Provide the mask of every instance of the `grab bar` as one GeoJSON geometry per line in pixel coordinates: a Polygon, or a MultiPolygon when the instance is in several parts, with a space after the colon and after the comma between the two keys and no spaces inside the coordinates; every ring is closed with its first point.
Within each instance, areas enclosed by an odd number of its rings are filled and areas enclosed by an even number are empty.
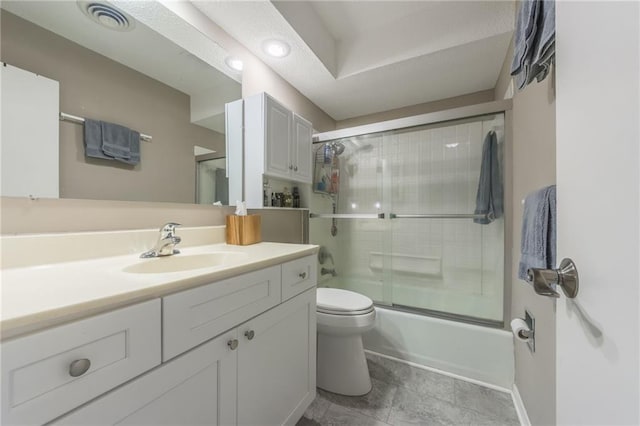
{"type": "Polygon", "coordinates": [[[392,219],[400,218],[419,219],[484,219],[488,216],[485,214],[400,214],[390,213],[389,217],[392,219]]]}
{"type": "Polygon", "coordinates": [[[373,214],[322,214],[310,213],[309,216],[311,218],[337,219],[385,219],[385,213],[373,214]]]}

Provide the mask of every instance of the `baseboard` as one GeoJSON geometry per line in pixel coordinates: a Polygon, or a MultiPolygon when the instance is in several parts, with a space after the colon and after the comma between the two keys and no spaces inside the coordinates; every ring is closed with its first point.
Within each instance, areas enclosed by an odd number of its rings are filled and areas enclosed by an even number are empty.
{"type": "Polygon", "coordinates": [[[515,383],[513,385],[512,396],[515,408],[521,425],[524,426],[531,426],[531,423],[528,417],[525,406],[522,400],[521,396],[517,387],[515,383]]]}
{"type": "Polygon", "coordinates": [[[436,368],[430,367],[410,361],[388,355],[365,349],[365,353],[370,353],[376,356],[382,357],[417,368],[433,372],[460,380],[479,385],[491,389],[507,393],[512,394],[512,390],[500,386],[460,375],[436,368]]]}

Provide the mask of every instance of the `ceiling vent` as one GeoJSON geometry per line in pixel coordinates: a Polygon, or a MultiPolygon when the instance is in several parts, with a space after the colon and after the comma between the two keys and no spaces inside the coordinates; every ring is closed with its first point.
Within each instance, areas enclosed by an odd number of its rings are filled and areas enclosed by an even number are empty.
{"type": "Polygon", "coordinates": [[[79,7],[85,15],[95,22],[106,28],[117,31],[129,31],[133,29],[135,25],[135,21],[126,14],[113,6],[105,3],[93,2],[87,2],[83,1],[78,3],[79,7]]]}

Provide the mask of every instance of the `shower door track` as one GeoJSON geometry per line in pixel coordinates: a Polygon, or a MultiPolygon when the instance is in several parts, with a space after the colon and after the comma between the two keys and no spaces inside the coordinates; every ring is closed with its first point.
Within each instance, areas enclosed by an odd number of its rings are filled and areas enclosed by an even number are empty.
{"type": "Polygon", "coordinates": [[[504,322],[502,321],[492,320],[458,314],[456,314],[439,311],[397,304],[387,304],[380,302],[374,302],[375,306],[396,311],[432,317],[452,321],[487,327],[499,329],[504,329],[504,322]]]}
{"type": "Polygon", "coordinates": [[[471,118],[496,113],[502,113],[512,109],[512,103],[511,99],[502,100],[435,112],[359,126],[314,134],[312,139],[314,144],[332,140],[402,129],[445,122],[454,120],[471,118]]]}

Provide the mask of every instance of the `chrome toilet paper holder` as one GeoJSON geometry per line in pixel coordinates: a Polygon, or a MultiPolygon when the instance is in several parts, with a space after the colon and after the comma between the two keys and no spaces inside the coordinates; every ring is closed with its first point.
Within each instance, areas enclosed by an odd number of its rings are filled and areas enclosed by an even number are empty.
{"type": "Polygon", "coordinates": [[[577,268],[574,262],[569,257],[562,260],[558,269],[552,269],[530,268],[527,271],[527,282],[532,283],[536,293],[542,295],[557,298],[561,295],[554,289],[554,285],[560,286],[566,297],[573,298],[577,296],[579,288],[579,281],[577,268]]]}
{"type": "Polygon", "coordinates": [[[529,330],[522,330],[521,333],[524,337],[528,338],[527,342],[526,342],[531,352],[534,353],[535,351],[535,319],[531,313],[527,310],[525,310],[525,316],[524,320],[529,328],[529,330]]]}

